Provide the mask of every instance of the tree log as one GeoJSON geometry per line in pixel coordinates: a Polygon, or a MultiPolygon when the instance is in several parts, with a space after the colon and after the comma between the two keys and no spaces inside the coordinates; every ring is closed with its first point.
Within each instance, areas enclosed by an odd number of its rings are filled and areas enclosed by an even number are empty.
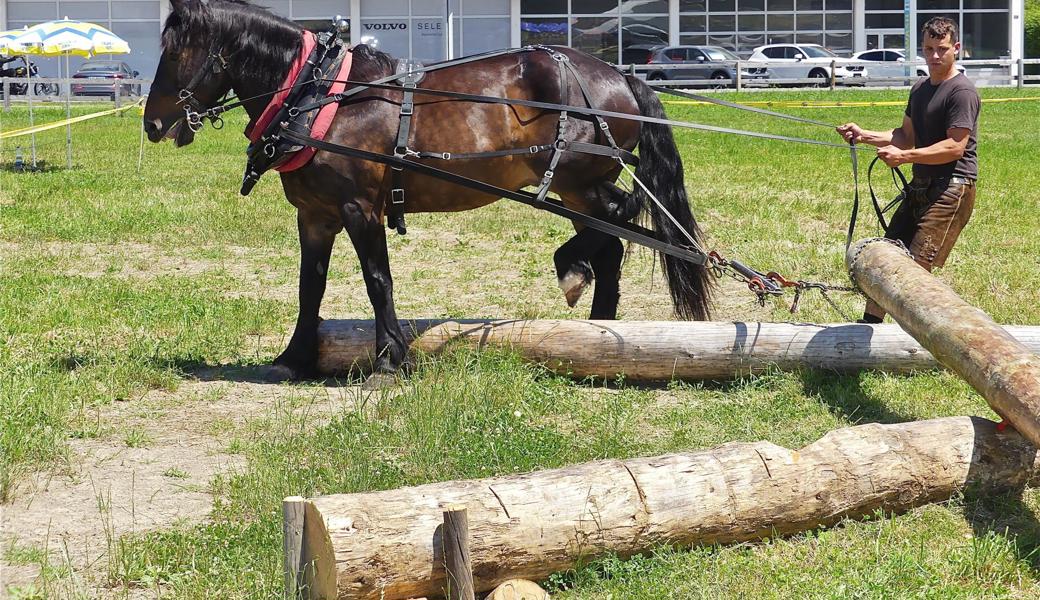
{"type": "Polygon", "coordinates": [[[324,496],[306,500],[305,557],[314,564],[304,571],[312,598],[393,599],[438,595],[444,584],[443,551],[438,530],[444,506],[466,505],[469,517],[474,585],[482,593],[511,578],[538,579],[608,553],[629,556],[663,544],[681,545],[729,543],[794,533],[881,511],[900,512],[919,505],[944,500],[970,487],[988,493],[1019,489],[1040,480],[1038,451],[1014,431],[996,432],[995,424],[982,418],[955,417],[891,425],[872,424],[835,430],[797,452],[764,442],[727,444],[712,450],[647,458],[602,461],[508,477],[446,482],[378,492],[324,496]]]}
{"type": "Polygon", "coordinates": [[[963,300],[949,286],[917,264],[904,249],[884,240],[862,240],[850,247],[846,259],[852,278],[865,293],[893,316],[896,321],[943,364],[961,376],[984,397],[993,409],[1040,448],[1040,355],[1017,340],[982,311],[963,300]]]}
{"type": "MultiPolygon", "coordinates": [[[[720,380],[776,369],[819,368],[843,373],[869,369],[900,373],[938,368],[936,361],[918,342],[895,325],[758,323],[724,322],[655,322],[534,320],[462,321],[421,320],[401,323],[413,351],[436,354],[452,343],[508,348],[559,373],[579,377],[595,376],[612,380],[621,374],[631,381],[720,380]]],[[[353,369],[370,370],[375,346],[374,322],[325,320],[319,328],[319,370],[328,374],[342,373],[353,369]]],[[[1040,326],[1007,327],[1008,332],[1040,352],[1040,326]]]]}

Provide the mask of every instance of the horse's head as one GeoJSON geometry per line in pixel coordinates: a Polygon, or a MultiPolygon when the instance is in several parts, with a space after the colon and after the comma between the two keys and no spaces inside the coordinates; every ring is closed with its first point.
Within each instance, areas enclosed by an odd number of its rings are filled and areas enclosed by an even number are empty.
{"type": "Polygon", "coordinates": [[[211,8],[205,0],[171,0],[172,11],[166,23],[162,36],[162,53],[148,96],[144,114],[144,127],[150,141],[158,142],[165,138],[172,138],[177,146],[185,146],[193,141],[195,132],[202,124],[197,119],[198,114],[215,105],[224,94],[232,88],[228,72],[228,50],[223,47],[219,29],[211,25],[211,8]],[[195,115],[194,123],[189,120],[190,115],[195,115]]]}

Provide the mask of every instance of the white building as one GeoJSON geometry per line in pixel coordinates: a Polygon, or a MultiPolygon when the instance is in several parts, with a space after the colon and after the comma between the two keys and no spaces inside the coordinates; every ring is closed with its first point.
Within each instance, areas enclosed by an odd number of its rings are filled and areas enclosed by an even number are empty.
{"type": "MultiPolygon", "coordinates": [[[[453,15],[454,56],[534,43],[572,45],[610,62],[623,62],[622,49],[636,44],[708,44],[724,46],[746,55],[758,44],[795,41],[824,44],[840,54],[878,47],[903,47],[905,18],[920,25],[932,16],[945,15],[956,19],[961,27],[965,59],[1023,58],[1023,0],[908,0],[910,14],[904,13],[904,0],[253,0],[313,29],[325,28],[335,14],[349,17],[351,42],[368,42],[391,54],[429,60],[446,58],[447,11],[453,15]]],[[[125,60],[145,76],[151,76],[157,61],[160,29],[169,9],[169,0],[0,0],[0,30],[18,28],[45,20],[67,17],[104,24],[129,42],[134,52],[125,60]]],[[[57,75],[56,61],[39,61],[44,71],[57,75]]],[[[80,59],[73,58],[73,70],[80,59]]]]}

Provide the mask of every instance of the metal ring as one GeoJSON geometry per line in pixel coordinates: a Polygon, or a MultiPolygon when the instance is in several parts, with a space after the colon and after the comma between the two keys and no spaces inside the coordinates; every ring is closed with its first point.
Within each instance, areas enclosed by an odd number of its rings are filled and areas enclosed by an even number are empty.
{"type": "Polygon", "coordinates": [[[224,122],[222,118],[217,116],[211,116],[210,119],[211,125],[214,129],[219,130],[224,127],[224,122]]]}

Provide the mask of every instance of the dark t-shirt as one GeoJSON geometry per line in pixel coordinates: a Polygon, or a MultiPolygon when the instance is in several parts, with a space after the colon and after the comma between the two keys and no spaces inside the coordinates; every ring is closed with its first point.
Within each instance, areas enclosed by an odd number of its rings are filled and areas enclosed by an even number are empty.
{"type": "Polygon", "coordinates": [[[947,130],[953,128],[965,128],[971,131],[964,154],[959,160],[941,165],[913,164],[913,175],[924,177],[960,176],[976,180],[978,173],[976,147],[979,114],[981,102],[975,85],[962,73],[935,86],[927,76],[917,82],[911,89],[908,105],[905,114],[911,118],[914,131],[914,143],[916,148],[928,147],[947,138],[947,130]]]}

